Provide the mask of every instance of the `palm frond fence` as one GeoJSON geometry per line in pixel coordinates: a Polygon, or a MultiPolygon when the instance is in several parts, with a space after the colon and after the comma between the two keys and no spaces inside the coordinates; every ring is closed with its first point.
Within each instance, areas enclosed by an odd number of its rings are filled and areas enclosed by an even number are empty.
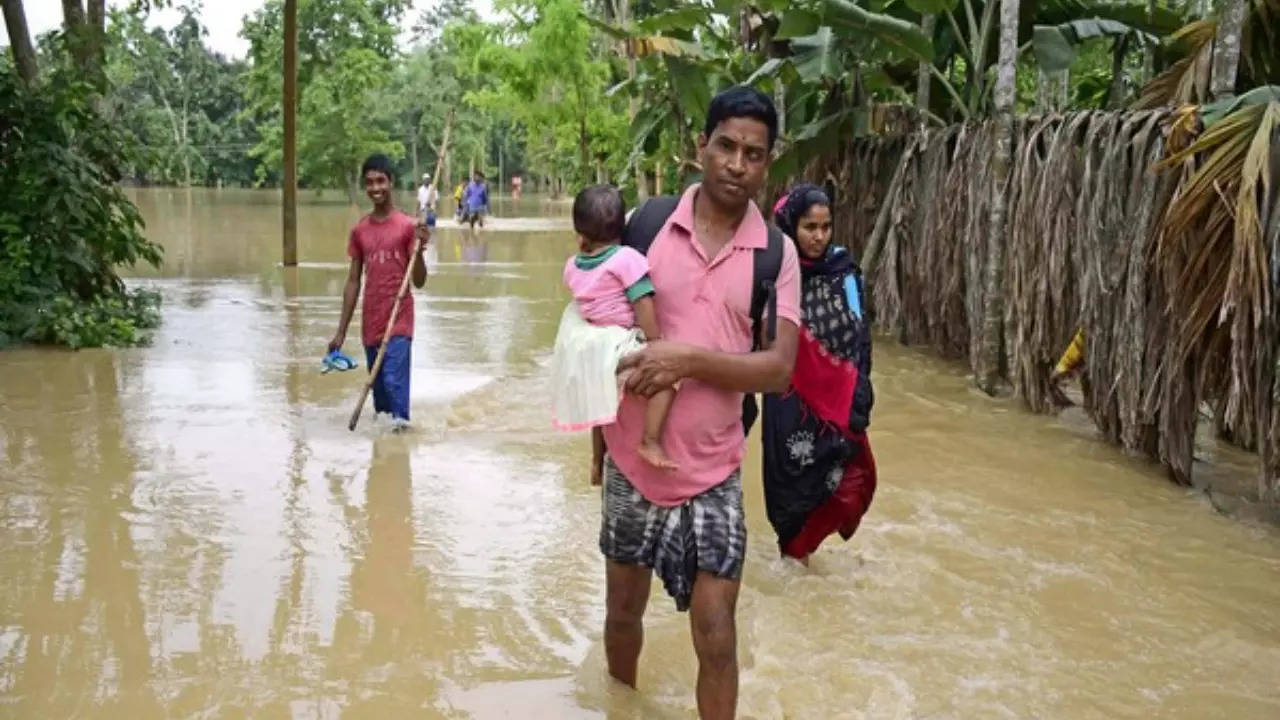
{"type": "MultiPolygon", "coordinates": [[[[1053,114],[1019,119],[1015,131],[1015,167],[1010,183],[1005,259],[1004,376],[1031,411],[1046,412],[1053,408],[1047,377],[1078,327],[1086,333],[1085,407],[1105,439],[1162,462],[1176,482],[1190,484],[1197,423],[1207,416],[1221,437],[1259,454],[1257,500],[1280,505],[1280,379],[1276,374],[1280,333],[1280,104],[1272,103],[1234,114],[1205,130],[1198,109],[1053,114]]],[[[835,221],[866,266],[878,325],[908,345],[924,345],[978,368],[995,123],[985,122],[899,135],[860,138],[809,169],[809,175],[836,186],[835,221]]]]}

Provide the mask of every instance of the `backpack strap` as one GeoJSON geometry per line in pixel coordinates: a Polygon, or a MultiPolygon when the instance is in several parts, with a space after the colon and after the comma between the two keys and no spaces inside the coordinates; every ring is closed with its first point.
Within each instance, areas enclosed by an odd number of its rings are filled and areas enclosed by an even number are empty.
{"type": "Polygon", "coordinates": [[[754,250],[753,278],[750,313],[753,327],[753,349],[760,349],[762,337],[766,343],[771,343],[776,338],[777,324],[777,309],[776,282],[782,263],[785,235],[771,222],[767,222],[768,231],[766,247],[754,250]],[[763,337],[761,333],[762,322],[764,331],[763,337]]]}
{"type": "MultiPolygon", "coordinates": [[[[764,343],[771,343],[776,339],[777,321],[777,304],[776,283],[781,267],[786,237],[772,222],[767,222],[767,243],[765,248],[756,249],[753,254],[753,276],[750,315],[752,321],[753,351],[761,349],[764,343]]],[[[744,434],[748,434],[759,415],[759,408],[754,393],[746,393],[743,398],[742,415],[744,434]]]]}
{"type": "MultiPolygon", "coordinates": [[[[767,245],[753,252],[753,276],[750,312],[753,328],[753,349],[759,349],[761,339],[771,343],[776,337],[777,320],[776,305],[776,280],[781,268],[785,236],[772,222],[767,222],[767,245]]],[[[679,204],[680,196],[674,195],[653,196],[635,209],[626,223],[622,244],[633,248],[643,254],[647,254],[656,236],[679,204]]]]}
{"type": "Polygon", "coordinates": [[[635,209],[627,221],[623,235],[622,244],[633,248],[646,256],[654,239],[678,205],[680,196],[664,195],[651,197],[635,209]]]}

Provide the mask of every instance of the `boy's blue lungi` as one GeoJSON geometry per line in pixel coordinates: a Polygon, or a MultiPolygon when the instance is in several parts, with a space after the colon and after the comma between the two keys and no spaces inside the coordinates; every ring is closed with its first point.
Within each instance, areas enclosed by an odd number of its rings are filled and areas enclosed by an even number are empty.
{"type": "MultiPolygon", "coordinates": [[[[403,335],[394,335],[388,340],[386,353],[379,373],[372,386],[375,412],[391,414],[395,418],[409,420],[411,352],[411,338],[403,335]]],[[[366,346],[368,367],[372,368],[375,363],[379,346],[366,346]]]]}

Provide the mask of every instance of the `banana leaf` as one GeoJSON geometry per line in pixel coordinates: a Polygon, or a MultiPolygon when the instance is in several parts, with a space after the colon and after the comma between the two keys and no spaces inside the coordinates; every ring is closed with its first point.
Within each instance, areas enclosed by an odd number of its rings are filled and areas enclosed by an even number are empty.
{"type": "Polygon", "coordinates": [[[1132,36],[1141,43],[1154,45],[1160,42],[1156,36],[1118,21],[1095,17],[1095,18],[1073,20],[1056,25],[1036,25],[1033,29],[1033,50],[1040,68],[1045,72],[1057,72],[1068,69],[1076,57],[1079,45],[1086,40],[1095,38],[1132,36]]]}
{"type": "MultiPolygon", "coordinates": [[[[892,16],[870,12],[846,0],[824,0],[825,18],[829,24],[843,28],[870,32],[872,38],[921,60],[932,61],[934,54],[932,43],[915,24],[892,16]]],[[[840,33],[840,42],[850,42],[858,38],[852,33],[840,33]]]]}

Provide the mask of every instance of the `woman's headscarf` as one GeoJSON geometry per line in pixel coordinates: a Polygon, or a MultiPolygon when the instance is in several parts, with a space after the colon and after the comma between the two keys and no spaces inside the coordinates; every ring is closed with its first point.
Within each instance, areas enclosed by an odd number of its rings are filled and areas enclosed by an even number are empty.
{"type": "Polygon", "coordinates": [[[773,218],[776,225],[789,237],[794,239],[798,223],[808,210],[815,205],[824,205],[829,207],[831,203],[829,197],[821,187],[811,183],[802,183],[795,186],[779,200],[774,209],[773,218]]]}

